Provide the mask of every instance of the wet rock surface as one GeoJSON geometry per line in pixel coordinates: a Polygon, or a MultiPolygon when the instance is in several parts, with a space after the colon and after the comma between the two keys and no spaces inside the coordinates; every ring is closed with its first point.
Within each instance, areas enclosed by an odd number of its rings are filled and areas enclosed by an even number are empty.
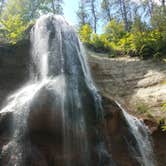
{"type": "Polygon", "coordinates": [[[0,107],[1,107],[7,95],[8,95],[17,89],[22,86],[22,84],[26,82],[28,80],[29,76],[30,56],[29,51],[30,53],[30,46],[29,41],[23,41],[15,45],[12,46],[7,44],[3,45],[0,45],[0,107]]]}
{"type": "MultiPolygon", "coordinates": [[[[64,161],[71,160],[75,161],[79,159],[79,154],[70,154],[70,156],[63,156],[62,136],[60,129],[61,122],[59,121],[58,127],[50,123],[53,122],[51,117],[49,113],[51,108],[47,107],[47,109],[43,111],[39,109],[35,110],[41,114],[37,115],[41,118],[37,118],[35,114],[30,114],[30,122],[29,131],[32,131],[24,138],[25,143],[23,148],[26,150],[28,149],[26,158],[27,158],[25,165],[40,166],[51,166],[55,165],[62,166],[64,165],[64,161]],[[44,122],[39,121],[36,119],[43,119],[44,122]],[[37,120],[34,123],[33,118],[37,120]],[[42,112],[48,112],[46,113],[42,114],[42,112]]],[[[115,102],[107,96],[103,96],[102,99],[103,99],[104,117],[104,122],[102,126],[104,133],[106,142],[109,152],[112,156],[113,159],[117,165],[122,166],[138,166],[140,165],[134,157],[130,149],[129,148],[128,143],[134,143],[134,139],[129,131],[126,123],[122,115],[121,110],[115,102]]],[[[166,154],[165,148],[166,149],[164,142],[165,142],[166,134],[158,128],[152,134],[154,146],[154,150],[156,155],[156,159],[159,166],[164,166],[166,161],[164,157],[166,154]]],[[[1,143],[0,145],[2,150],[9,148],[10,144],[8,144],[10,140],[10,133],[8,128],[4,128],[4,129],[0,134],[0,139],[1,143]]],[[[7,126],[5,125],[11,123],[12,113],[8,113],[4,114],[1,114],[0,123],[3,126],[7,126]],[[6,119],[10,119],[10,122],[6,119]]],[[[6,151],[5,156],[3,155],[2,166],[8,163],[8,151],[6,151]]],[[[55,117],[57,121],[59,117],[55,117]]]]}
{"type": "MultiPolygon", "coordinates": [[[[126,138],[130,139],[130,134],[129,134],[125,123],[121,114],[121,110],[109,96],[113,96],[114,97],[118,95],[126,100],[134,94],[139,88],[142,90],[156,86],[156,82],[164,82],[165,76],[161,74],[153,85],[142,87],[142,84],[137,85],[138,81],[135,76],[141,69],[135,71],[135,73],[131,79],[125,78],[122,74],[126,74],[128,70],[124,73],[122,73],[113,75],[113,72],[118,71],[117,68],[119,68],[119,72],[129,65],[127,62],[123,62],[123,66],[115,67],[115,65],[119,63],[114,61],[113,65],[115,69],[111,69],[112,63],[106,60],[104,63],[101,63],[102,60],[94,59],[93,58],[89,60],[92,67],[92,71],[98,86],[103,94],[103,104],[105,120],[102,127],[105,134],[105,137],[109,151],[117,165],[124,166],[135,166],[139,165],[135,159],[133,158],[126,142],[126,138]],[[113,80],[113,85],[107,80],[113,80]],[[110,95],[104,95],[104,93],[108,94],[110,95]],[[118,78],[120,79],[118,83],[118,78]]],[[[61,128],[60,120],[57,126],[49,121],[52,116],[44,112],[49,112],[49,101],[45,100],[45,98],[40,99],[46,101],[45,105],[41,109],[36,105],[33,106],[34,110],[32,114],[29,118],[29,127],[34,129],[25,140],[26,142],[24,149],[31,147],[29,155],[27,155],[27,159],[33,159],[33,163],[26,163],[27,166],[50,166],[54,165],[61,166],[64,160],[79,160],[79,154],[73,154],[70,156],[62,156],[61,136],[59,136],[60,133],[58,129],[61,128]],[[53,130],[55,126],[57,132],[46,132],[47,129],[53,130]],[[40,114],[42,120],[37,120],[39,115],[40,114]]],[[[5,101],[5,97],[23,84],[26,80],[29,74],[27,69],[29,64],[29,46],[27,42],[22,45],[17,47],[0,46],[0,51],[0,101],[1,105],[5,101]]],[[[166,166],[166,147],[165,145],[166,133],[162,132],[156,123],[146,118],[145,123],[151,128],[154,146],[154,149],[158,163],[158,166],[166,166]]],[[[13,123],[13,113],[8,112],[0,114],[0,150],[7,148],[8,142],[9,144],[13,123]]],[[[3,161],[2,158],[0,165],[5,166],[9,159],[6,151],[3,161]]],[[[163,96],[163,91],[157,91],[160,93],[159,98],[163,96]]],[[[165,72],[165,67],[157,71],[165,72]]],[[[163,102],[159,99],[158,99],[158,106],[163,102]]],[[[141,63],[136,61],[136,64],[141,63]]]]}

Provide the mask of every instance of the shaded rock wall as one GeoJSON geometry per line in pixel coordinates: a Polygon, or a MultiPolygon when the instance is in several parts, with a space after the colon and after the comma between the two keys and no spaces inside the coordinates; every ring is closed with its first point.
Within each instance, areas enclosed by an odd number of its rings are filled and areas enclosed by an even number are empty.
{"type": "MultiPolygon", "coordinates": [[[[111,98],[107,96],[103,96],[103,105],[105,116],[105,124],[104,128],[107,142],[107,146],[108,146],[113,158],[119,166],[139,166],[140,164],[136,161],[134,157],[133,152],[131,152],[126,141],[128,138],[128,140],[132,140],[132,138],[128,129],[125,122],[124,118],[122,117],[121,110],[111,98]]],[[[154,122],[150,120],[144,120],[145,124],[147,124],[150,128],[153,127],[156,129],[151,133],[153,146],[155,157],[157,164],[156,166],[165,166],[166,164],[166,157],[165,159],[166,153],[166,146],[165,142],[166,138],[166,132],[161,131],[160,127],[154,122]]]]}
{"type": "Polygon", "coordinates": [[[29,41],[23,41],[14,46],[8,45],[0,45],[0,106],[1,106],[3,101],[5,100],[6,96],[13,92],[15,90],[28,80],[29,76],[29,67],[30,55],[29,57],[30,48],[29,41]]]}
{"type": "MultiPolygon", "coordinates": [[[[90,56],[88,57],[92,73],[95,79],[96,85],[100,88],[101,93],[106,94],[109,96],[103,98],[103,104],[105,112],[105,120],[104,129],[109,150],[117,164],[124,166],[138,165],[131,155],[123,138],[123,136],[127,134],[127,131],[119,114],[119,109],[113,101],[108,98],[111,97],[119,100],[130,108],[131,113],[136,108],[134,104],[142,100],[149,104],[154,114],[160,117],[164,115],[160,112],[162,102],[166,99],[166,88],[163,83],[166,79],[166,65],[161,63],[157,64],[151,61],[141,61],[137,59],[128,59],[124,58],[116,59],[99,58],[99,57],[90,56]]],[[[0,106],[8,95],[14,91],[29,79],[29,68],[30,56],[29,52],[30,48],[28,42],[23,42],[16,46],[7,46],[9,45],[0,46],[0,106]]],[[[154,127],[155,131],[152,133],[154,145],[154,149],[156,154],[159,166],[166,166],[166,151],[165,142],[166,134],[159,129],[157,129],[156,123],[153,124],[152,122],[147,120],[146,122],[150,127],[154,127]]],[[[8,113],[5,115],[0,114],[0,147],[9,141],[11,131],[6,133],[6,131],[10,130],[12,123],[12,114],[8,113]]],[[[45,144],[48,140],[52,139],[52,135],[45,139],[44,138],[44,146],[39,145],[40,149],[44,149],[44,153],[50,154],[54,153],[52,149],[52,145],[45,144]]],[[[33,140],[39,139],[33,136],[33,140]]],[[[40,144],[39,140],[36,141],[40,144]]]]}

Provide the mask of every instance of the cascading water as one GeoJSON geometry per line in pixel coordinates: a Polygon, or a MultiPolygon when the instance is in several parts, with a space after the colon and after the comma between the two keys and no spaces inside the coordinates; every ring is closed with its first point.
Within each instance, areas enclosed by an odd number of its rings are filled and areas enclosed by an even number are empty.
{"type": "Polygon", "coordinates": [[[31,36],[32,52],[31,78],[26,85],[8,98],[7,106],[0,111],[3,112],[14,111],[14,131],[13,136],[9,144],[4,147],[2,151],[5,155],[5,151],[10,151],[6,166],[37,166],[38,164],[33,162],[33,155],[34,149],[31,148],[31,136],[33,132],[39,133],[44,132],[54,134],[57,141],[61,142],[60,150],[57,155],[51,160],[51,164],[47,163],[44,165],[69,166],[88,166],[97,165],[102,166],[109,165],[113,165],[109,155],[108,154],[103,141],[103,135],[99,126],[96,126],[102,121],[101,100],[91,78],[82,48],[78,38],[72,27],[67,23],[63,17],[52,15],[45,15],[38,20],[32,29],[31,36]],[[46,117],[42,117],[43,121],[39,118],[43,113],[46,117]],[[51,131],[45,131],[46,126],[51,131]],[[49,117],[49,121],[47,121],[47,115],[49,117]],[[60,163],[59,162],[59,157],[61,154],[60,163]]]}
{"type": "MultiPolygon", "coordinates": [[[[13,112],[14,117],[13,130],[11,141],[2,149],[2,156],[7,154],[2,165],[3,166],[113,166],[114,164],[109,155],[105,146],[101,125],[103,118],[101,106],[101,100],[91,78],[89,70],[86,61],[84,52],[77,36],[73,29],[65,20],[62,16],[46,15],[38,19],[31,32],[32,58],[32,62],[30,68],[31,77],[27,84],[10,96],[8,98],[6,106],[0,112],[13,112]],[[46,144],[51,144],[53,151],[51,156],[44,155],[47,159],[43,160],[43,155],[41,147],[45,145],[45,143],[39,146],[37,144],[40,139],[47,139],[41,137],[51,135],[53,141],[49,139],[46,144]],[[37,136],[37,142],[34,140],[37,136]]],[[[153,156],[153,153],[151,144],[146,126],[142,122],[130,115],[117,102],[117,105],[121,108],[123,115],[127,122],[128,127],[134,139],[134,143],[129,143],[131,149],[134,153],[141,166],[156,166],[153,156]]]]}
{"type": "Polygon", "coordinates": [[[156,166],[156,163],[154,157],[152,145],[151,140],[150,138],[148,129],[143,122],[139,120],[135,117],[127,113],[121,105],[117,102],[116,102],[117,104],[121,109],[124,117],[127,123],[129,130],[134,137],[136,142],[136,144],[129,143],[129,146],[131,150],[134,154],[134,155],[140,164],[142,166],[156,166]]]}

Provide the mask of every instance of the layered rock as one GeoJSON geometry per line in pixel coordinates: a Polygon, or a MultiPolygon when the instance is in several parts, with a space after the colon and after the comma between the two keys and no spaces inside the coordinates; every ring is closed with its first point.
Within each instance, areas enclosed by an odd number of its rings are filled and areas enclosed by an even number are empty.
{"type": "MultiPolygon", "coordinates": [[[[166,88],[164,84],[163,84],[166,78],[166,67],[164,63],[157,64],[151,61],[141,61],[138,59],[130,59],[126,58],[114,59],[102,58],[91,56],[90,55],[89,60],[92,72],[96,83],[103,95],[103,105],[105,117],[103,128],[109,151],[112,155],[114,161],[118,164],[124,166],[138,165],[137,161],[133,158],[124,138],[124,136],[129,136],[127,128],[125,127],[125,123],[121,115],[121,110],[110,97],[117,99],[129,108],[130,108],[128,112],[135,114],[137,102],[144,102],[148,104],[153,111],[151,115],[161,117],[161,105],[166,98],[165,92],[166,88]]],[[[62,127],[56,127],[55,124],[49,123],[50,115],[44,112],[49,112],[47,104],[43,109],[38,109],[29,117],[29,128],[35,129],[30,135],[30,139],[33,146],[32,152],[37,156],[28,156],[34,158],[34,164],[38,164],[41,166],[47,165],[46,161],[53,165],[54,157],[59,155],[61,147],[60,145],[55,143],[55,138],[57,138],[58,128],[62,127]],[[39,115],[41,115],[41,119],[47,123],[44,126],[41,120],[36,120],[39,115]],[[52,131],[54,127],[57,129],[54,134],[50,132],[46,133],[47,129],[52,131]],[[39,132],[41,128],[43,132],[39,132]]],[[[13,91],[15,90],[26,81],[28,73],[29,61],[29,46],[27,42],[22,45],[13,47],[7,46],[1,46],[0,51],[0,74],[1,78],[0,83],[0,103],[4,102],[5,97],[13,91]]],[[[166,154],[166,150],[165,143],[166,133],[162,132],[155,121],[149,120],[148,116],[145,116],[145,123],[151,127],[155,152],[159,166],[165,166],[166,162],[165,158],[166,154]]],[[[8,112],[6,113],[0,114],[0,148],[1,148],[10,141],[10,137],[12,133],[13,119],[13,113],[8,112]]],[[[56,163],[60,162],[64,159],[60,154],[58,160],[58,157],[56,163]]],[[[73,160],[78,157],[73,156],[73,160]]],[[[4,166],[7,159],[3,163],[4,166]]],[[[29,147],[29,141],[27,145],[29,147]]]]}
{"type": "Polygon", "coordinates": [[[146,117],[146,118],[153,117],[156,119],[166,118],[166,112],[162,112],[162,106],[166,99],[166,64],[162,62],[155,62],[152,60],[148,60],[144,61],[137,58],[121,57],[123,58],[108,58],[102,57],[103,55],[88,52],[89,55],[88,58],[92,73],[96,83],[101,93],[105,94],[119,100],[131,110],[132,114],[139,115],[146,117]]]}

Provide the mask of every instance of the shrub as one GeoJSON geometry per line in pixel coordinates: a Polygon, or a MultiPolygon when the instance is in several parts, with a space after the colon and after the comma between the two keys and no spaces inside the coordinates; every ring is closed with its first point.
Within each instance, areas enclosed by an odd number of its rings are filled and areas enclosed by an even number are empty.
{"type": "Polygon", "coordinates": [[[92,38],[90,43],[93,47],[95,50],[95,51],[102,52],[107,52],[111,51],[111,47],[110,47],[108,39],[107,41],[107,36],[103,34],[104,35],[98,35],[94,33],[93,35],[92,33],[92,38]]]}
{"type": "Polygon", "coordinates": [[[106,26],[105,29],[105,34],[109,37],[109,41],[118,42],[124,35],[125,37],[126,31],[125,33],[125,28],[123,22],[118,22],[115,20],[110,21],[106,26]]]}
{"type": "MultiPolygon", "coordinates": [[[[166,120],[162,119],[162,123],[160,122],[161,127],[162,131],[166,131],[166,126],[165,121],[166,120]]],[[[165,112],[166,112],[166,100],[162,105],[162,111],[165,112]]]]}
{"type": "Polygon", "coordinates": [[[148,107],[145,103],[141,102],[143,103],[138,103],[136,107],[137,107],[137,112],[140,114],[144,114],[148,112],[149,112],[149,108],[148,107]]]}
{"type": "Polygon", "coordinates": [[[90,25],[88,24],[86,24],[82,26],[79,31],[80,38],[82,42],[89,45],[91,42],[91,38],[93,30],[92,29],[90,25]]]}
{"type": "Polygon", "coordinates": [[[22,21],[21,17],[18,13],[18,15],[7,15],[9,16],[5,19],[1,19],[0,23],[1,23],[2,26],[1,31],[3,31],[3,35],[10,43],[15,44],[17,41],[22,39],[24,35],[25,30],[27,29],[28,25],[22,21]]]}
{"type": "Polygon", "coordinates": [[[166,41],[166,30],[162,30],[149,28],[146,24],[141,22],[140,18],[137,18],[133,24],[131,30],[128,32],[125,31],[125,28],[123,22],[119,22],[115,20],[110,21],[106,26],[105,28],[105,32],[104,33],[100,35],[93,33],[93,31],[91,27],[87,24],[81,27],[80,32],[80,37],[83,43],[84,43],[92,48],[96,51],[101,52],[111,52],[112,57],[120,55],[138,56],[142,59],[146,59],[150,58],[159,59],[163,56],[163,59],[166,54],[166,47],[165,49],[166,41]]]}

